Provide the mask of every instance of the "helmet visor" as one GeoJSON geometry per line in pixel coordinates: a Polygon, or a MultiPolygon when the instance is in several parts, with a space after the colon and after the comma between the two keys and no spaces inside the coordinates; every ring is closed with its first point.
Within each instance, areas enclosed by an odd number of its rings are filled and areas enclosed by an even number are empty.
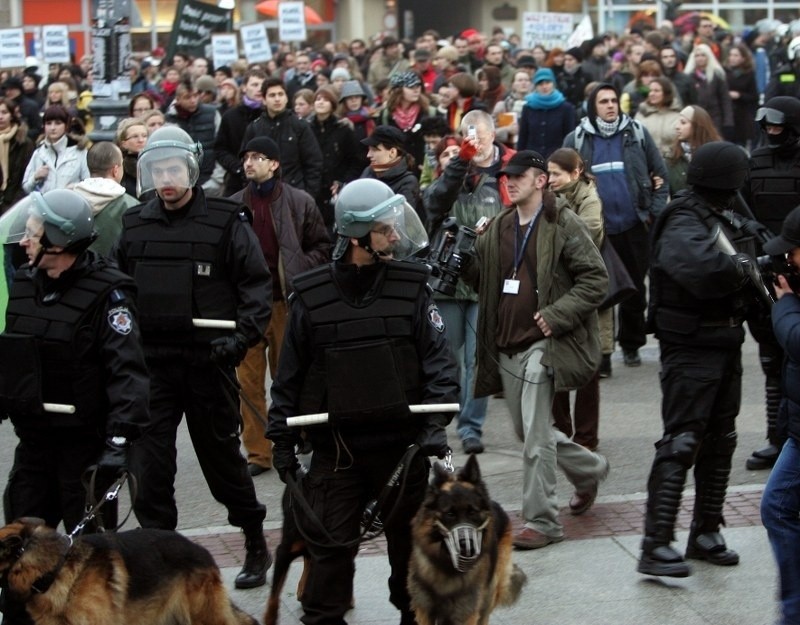
{"type": "Polygon", "coordinates": [[[786,115],[781,111],[773,108],[765,107],[761,107],[756,111],[755,121],[760,123],[774,125],[786,125],[786,115]]]}
{"type": "Polygon", "coordinates": [[[3,245],[10,244],[17,244],[24,238],[28,238],[40,236],[43,231],[43,220],[39,217],[37,212],[32,212],[33,199],[29,196],[21,200],[0,216],[0,241],[3,245]],[[37,228],[35,232],[28,228],[28,221],[29,217],[33,217],[37,223],[37,228]]]}
{"type": "Polygon", "coordinates": [[[406,201],[398,206],[394,206],[374,218],[371,230],[373,234],[373,248],[377,251],[385,253],[395,260],[407,260],[423,249],[428,246],[428,236],[417,213],[406,201]]]}
{"type": "Polygon", "coordinates": [[[199,178],[199,163],[196,155],[189,150],[179,147],[154,147],[141,153],[137,163],[137,193],[140,198],[147,191],[167,189],[178,190],[194,187],[199,178]]]}

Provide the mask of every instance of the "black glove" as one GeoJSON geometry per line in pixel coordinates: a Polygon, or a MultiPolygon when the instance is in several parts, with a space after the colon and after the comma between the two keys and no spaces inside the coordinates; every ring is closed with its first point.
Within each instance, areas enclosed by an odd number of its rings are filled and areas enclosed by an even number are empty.
{"type": "Polygon", "coordinates": [[[444,458],[450,449],[448,444],[446,431],[444,426],[438,423],[432,422],[427,422],[423,427],[416,439],[416,444],[420,446],[421,453],[426,456],[437,456],[440,460],[444,458]]]}
{"type": "Polygon", "coordinates": [[[211,349],[211,360],[216,363],[224,365],[237,366],[243,359],[248,349],[246,340],[240,333],[235,333],[231,335],[215,339],[210,343],[211,349]]]}
{"type": "Polygon", "coordinates": [[[280,480],[285,483],[287,474],[291,474],[294,478],[301,467],[296,455],[294,444],[290,444],[275,442],[273,446],[272,455],[272,464],[278,474],[280,480]]]}
{"type": "Polygon", "coordinates": [[[750,284],[755,287],[761,283],[761,280],[759,272],[755,262],[749,255],[742,253],[737,253],[732,256],[740,276],[742,285],[750,284]]]}
{"type": "Polygon", "coordinates": [[[97,462],[98,470],[116,476],[120,475],[128,469],[128,458],[129,444],[126,439],[119,437],[114,437],[107,439],[105,448],[97,462]]]}

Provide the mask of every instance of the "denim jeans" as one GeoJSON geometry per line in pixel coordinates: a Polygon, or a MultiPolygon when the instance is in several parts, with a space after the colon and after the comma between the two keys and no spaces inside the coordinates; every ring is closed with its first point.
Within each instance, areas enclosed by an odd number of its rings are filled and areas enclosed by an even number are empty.
{"type": "Polygon", "coordinates": [[[478,303],[468,300],[438,300],[437,305],[445,323],[445,332],[460,368],[461,378],[460,411],[457,422],[457,431],[460,439],[473,438],[481,439],[488,403],[488,397],[475,399],[473,395],[473,383],[476,355],[476,333],[478,313],[478,303]]]}
{"type": "Polygon", "coordinates": [[[780,625],[800,625],[800,442],[790,437],[786,442],[773,468],[763,493],[761,505],[761,516],[778,566],[780,577],[780,597],[783,614],[780,625]]]}

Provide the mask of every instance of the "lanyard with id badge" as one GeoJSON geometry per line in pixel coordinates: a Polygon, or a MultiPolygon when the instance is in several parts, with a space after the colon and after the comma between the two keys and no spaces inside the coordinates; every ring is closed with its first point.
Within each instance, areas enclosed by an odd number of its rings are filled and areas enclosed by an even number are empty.
{"type": "Polygon", "coordinates": [[[518,295],[520,287],[520,280],[517,279],[517,274],[523,260],[525,252],[531,233],[534,231],[536,223],[541,213],[541,208],[529,223],[520,246],[519,235],[520,225],[518,212],[515,214],[514,245],[514,266],[512,276],[504,280],[503,287],[503,294],[518,295]]]}

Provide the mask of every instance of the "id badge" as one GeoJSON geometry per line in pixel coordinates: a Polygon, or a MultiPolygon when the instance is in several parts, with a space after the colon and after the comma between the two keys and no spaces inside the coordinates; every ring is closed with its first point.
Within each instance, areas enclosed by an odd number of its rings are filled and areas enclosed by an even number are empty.
{"type": "Polygon", "coordinates": [[[520,281],[515,279],[505,279],[503,286],[503,293],[516,295],[519,293],[520,285],[520,281]]]}

